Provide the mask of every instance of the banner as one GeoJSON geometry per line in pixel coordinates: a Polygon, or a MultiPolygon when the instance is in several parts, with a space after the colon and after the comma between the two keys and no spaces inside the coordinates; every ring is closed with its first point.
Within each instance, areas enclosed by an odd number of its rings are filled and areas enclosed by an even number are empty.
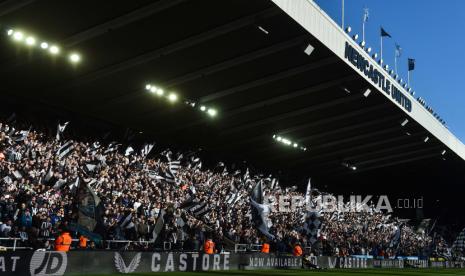
{"type": "MultiPolygon", "coordinates": [[[[94,275],[159,272],[206,271],[272,269],[295,269],[308,268],[308,263],[303,258],[286,255],[255,253],[236,253],[214,254],[210,255],[196,252],[140,252],[92,251],[72,251],[68,253],[51,251],[30,251],[0,252],[0,276],[9,275],[51,276],[92,274],[94,275]]],[[[353,257],[307,257],[313,266],[328,269],[400,268],[465,268],[464,262],[391,259],[383,259],[383,260],[353,257]]]]}

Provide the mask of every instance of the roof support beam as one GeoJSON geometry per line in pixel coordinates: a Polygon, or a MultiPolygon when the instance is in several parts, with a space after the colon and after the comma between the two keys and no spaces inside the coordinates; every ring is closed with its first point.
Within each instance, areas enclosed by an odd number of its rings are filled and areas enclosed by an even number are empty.
{"type": "Polygon", "coordinates": [[[215,92],[206,96],[200,98],[200,103],[210,102],[217,99],[234,94],[238,92],[242,91],[268,83],[292,76],[322,67],[330,65],[336,63],[340,59],[336,57],[330,57],[318,61],[306,64],[283,71],[273,75],[269,76],[250,82],[234,87],[228,89],[215,92]]]}
{"type": "Polygon", "coordinates": [[[36,1],[34,0],[8,0],[10,1],[6,1],[0,4],[0,16],[4,16],[9,14],[26,6],[36,1]]]}
{"type": "Polygon", "coordinates": [[[231,128],[221,133],[222,135],[229,134],[241,131],[262,125],[272,123],[276,121],[290,118],[303,115],[312,112],[327,108],[361,99],[364,95],[351,95],[353,96],[342,97],[335,100],[315,105],[311,106],[285,113],[275,116],[270,117],[260,120],[252,122],[247,124],[243,124],[239,126],[231,128]]]}
{"type": "Polygon", "coordinates": [[[64,40],[63,43],[67,47],[72,47],[80,43],[101,35],[111,30],[114,30],[125,26],[133,22],[137,21],[175,6],[187,0],[162,0],[157,2],[147,5],[124,15],[111,20],[74,35],[64,40]]]}
{"type": "MultiPolygon", "coordinates": [[[[339,161],[346,161],[351,164],[359,165],[360,163],[356,161],[359,160],[365,159],[370,156],[374,156],[382,154],[386,156],[389,156],[386,154],[393,152],[399,151],[400,150],[407,149],[424,144],[424,142],[420,141],[415,141],[417,142],[403,144],[396,146],[385,148],[380,149],[382,150],[371,151],[367,153],[359,154],[350,156],[346,156],[343,158],[336,159],[339,161]]],[[[334,164],[334,160],[324,163],[318,163],[322,166],[328,165],[330,164],[334,164]]],[[[315,163],[317,162],[312,162],[315,163]]]]}
{"type": "Polygon", "coordinates": [[[159,58],[193,46],[199,44],[217,37],[242,28],[254,23],[257,18],[265,18],[275,16],[281,11],[275,8],[270,8],[263,11],[250,15],[246,16],[210,30],[187,38],[158,49],[151,51],[118,63],[101,69],[88,74],[72,82],[66,87],[59,88],[60,91],[97,80],[122,71],[150,62],[159,58]]]}
{"type": "MultiPolygon", "coordinates": [[[[375,125],[377,125],[397,119],[400,116],[396,115],[391,115],[393,116],[383,117],[379,119],[357,124],[352,124],[345,127],[340,128],[332,129],[326,132],[316,133],[312,135],[301,137],[296,137],[295,142],[302,144],[306,144],[305,141],[328,137],[326,136],[331,136],[337,134],[357,129],[364,128],[375,125]]],[[[265,145],[264,147],[256,148],[253,152],[261,152],[268,151],[270,147],[265,145]]],[[[281,159],[287,157],[279,156],[277,155],[274,159],[281,159]]],[[[277,132],[278,135],[283,135],[279,132],[277,132]]]]}
{"type": "MultiPolygon", "coordinates": [[[[358,110],[340,115],[328,117],[317,121],[313,121],[309,123],[295,125],[293,126],[279,131],[280,134],[287,134],[292,132],[311,128],[316,127],[322,125],[333,123],[339,121],[353,117],[373,112],[386,108],[386,104],[377,104],[379,105],[372,106],[368,108],[358,110]]],[[[248,139],[244,139],[236,140],[238,141],[231,146],[238,146],[251,143],[268,138],[274,133],[267,133],[262,135],[254,136],[248,139]]]]}
{"type": "Polygon", "coordinates": [[[361,169],[357,169],[356,173],[367,171],[379,168],[394,166],[395,165],[407,163],[419,160],[429,159],[431,158],[438,157],[441,155],[438,153],[431,153],[429,154],[421,155],[419,156],[406,159],[385,163],[381,165],[377,165],[373,166],[365,167],[361,169]]]}
{"type": "Polygon", "coordinates": [[[312,162],[314,163],[325,158],[329,158],[329,157],[346,155],[351,152],[356,152],[377,146],[379,146],[395,142],[406,140],[411,138],[418,137],[424,134],[424,132],[421,133],[412,135],[413,136],[398,136],[393,138],[380,140],[375,142],[362,144],[358,146],[355,146],[341,150],[328,152],[329,153],[318,155],[312,155],[312,156],[300,159],[293,163],[294,164],[305,162],[312,162]]]}

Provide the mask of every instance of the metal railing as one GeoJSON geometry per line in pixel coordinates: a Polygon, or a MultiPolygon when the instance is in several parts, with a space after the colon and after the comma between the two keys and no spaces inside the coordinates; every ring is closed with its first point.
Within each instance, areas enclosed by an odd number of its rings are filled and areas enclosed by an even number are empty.
{"type": "MultiPolygon", "coordinates": [[[[103,240],[104,248],[109,250],[112,249],[126,249],[132,245],[136,245],[138,246],[143,245],[147,246],[154,243],[154,241],[138,240],[103,240]]],[[[30,249],[34,248],[27,246],[19,246],[18,243],[24,243],[30,240],[26,239],[9,237],[5,238],[0,238],[0,249],[12,250],[14,251],[19,250],[30,249]],[[6,241],[9,245],[2,245],[2,241],[6,241]]],[[[167,251],[172,250],[173,246],[173,242],[168,242],[164,241],[163,244],[163,250],[167,251]]],[[[51,242],[55,241],[55,238],[38,238],[37,241],[47,241],[51,242]]],[[[75,243],[79,241],[79,239],[72,239],[72,242],[75,243]]],[[[185,243],[181,242],[181,246],[185,243]]]]}

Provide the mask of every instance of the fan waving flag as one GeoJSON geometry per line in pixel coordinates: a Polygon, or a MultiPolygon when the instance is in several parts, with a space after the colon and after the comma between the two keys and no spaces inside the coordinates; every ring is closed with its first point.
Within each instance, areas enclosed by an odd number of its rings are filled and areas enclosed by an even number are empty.
{"type": "Polygon", "coordinates": [[[391,35],[384,30],[382,26],[380,29],[380,34],[382,37],[386,37],[386,36],[391,38],[391,35]]]}
{"type": "Polygon", "coordinates": [[[102,222],[102,217],[104,210],[103,204],[100,199],[95,193],[92,189],[87,183],[82,183],[84,184],[79,185],[77,197],[78,201],[78,224],[90,231],[94,230],[97,224],[102,222]]]}
{"type": "Polygon", "coordinates": [[[262,202],[264,201],[262,186],[262,182],[260,181],[253,187],[252,193],[250,197],[250,201],[252,209],[252,219],[256,228],[264,235],[268,238],[272,240],[276,237],[269,233],[268,216],[270,212],[270,207],[262,202]]]}
{"type": "Polygon", "coordinates": [[[413,71],[415,68],[415,59],[409,58],[408,59],[408,71],[413,71]]]}

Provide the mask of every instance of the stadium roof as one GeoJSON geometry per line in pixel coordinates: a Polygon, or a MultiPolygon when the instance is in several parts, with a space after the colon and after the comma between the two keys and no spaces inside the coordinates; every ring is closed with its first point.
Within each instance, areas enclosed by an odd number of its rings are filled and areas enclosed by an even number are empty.
{"type": "Polygon", "coordinates": [[[30,99],[150,133],[162,142],[204,148],[209,154],[237,160],[247,160],[267,168],[297,172],[301,175],[314,175],[335,180],[358,181],[364,177],[373,181],[372,173],[386,175],[386,179],[410,179],[413,172],[423,171],[417,177],[440,179],[445,175],[463,182],[465,146],[398,85],[400,93],[411,100],[411,111],[400,105],[344,56],[346,43],[369,61],[369,56],[323,12],[312,1],[300,0],[240,0],[228,1],[146,0],[109,2],[101,1],[11,1],[0,2],[0,22],[5,30],[9,28],[19,29],[56,42],[65,50],[81,52],[83,62],[73,67],[65,60],[2,39],[0,55],[2,80],[1,93],[23,99],[30,99]],[[214,119],[184,104],[169,104],[144,90],[146,83],[151,83],[199,103],[214,107],[219,111],[214,119]],[[295,150],[272,140],[275,133],[307,147],[307,151],[295,150]],[[441,173],[433,173],[430,168],[441,168],[441,173]],[[306,52],[308,45],[314,48],[309,56],[306,52]],[[367,98],[364,94],[367,88],[372,91],[367,98]]]}

